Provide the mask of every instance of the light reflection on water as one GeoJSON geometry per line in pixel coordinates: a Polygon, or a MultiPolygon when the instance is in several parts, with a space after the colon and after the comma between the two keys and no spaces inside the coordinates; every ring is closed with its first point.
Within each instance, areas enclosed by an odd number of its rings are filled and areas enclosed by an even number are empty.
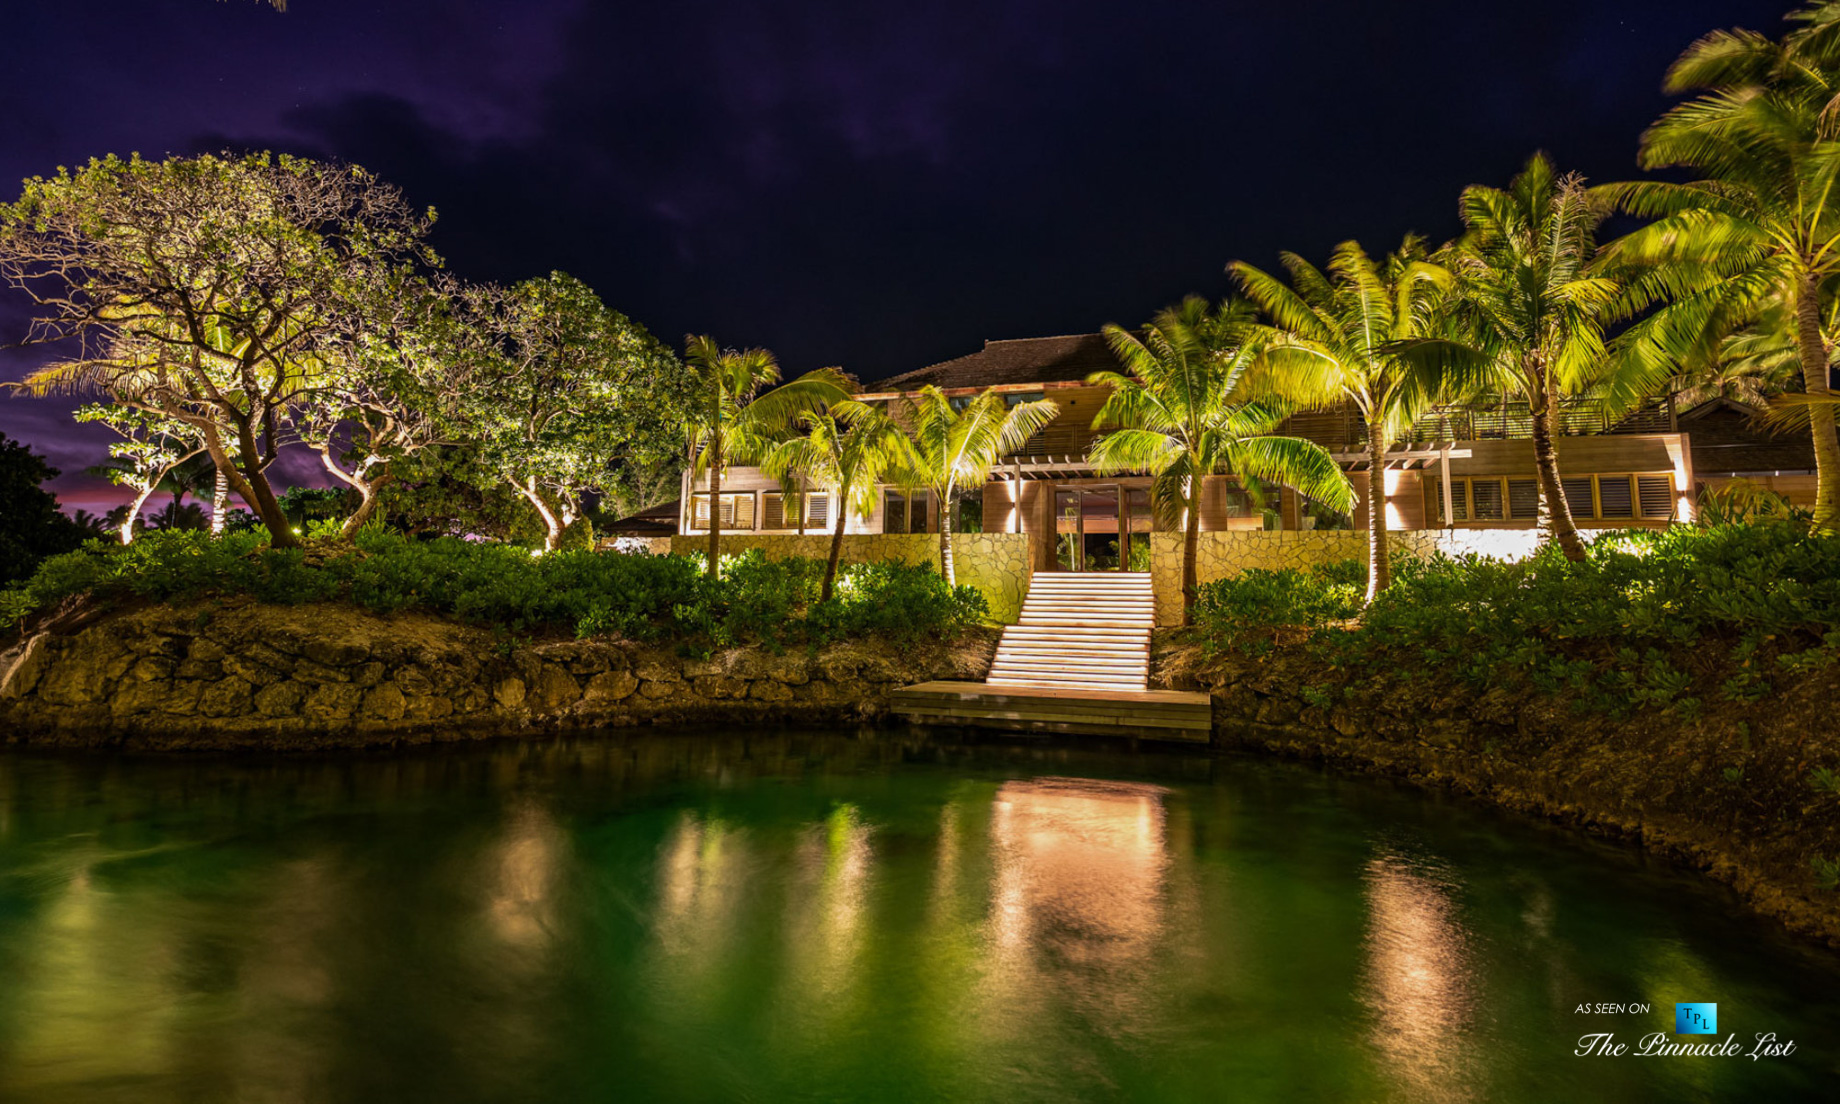
{"type": "Polygon", "coordinates": [[[1818,1098],[1840,1050],[1835,958],[1778,946],[1762,926],[1730,919],[1704,887],[1537,830],[1372,783],[1334,782],[1289,765],[797,734],[471,747],[358,761],[164,762],[0,756],[0,1069],[0,1100],[570,1100],[578,1099],[1451,1100],[1818,1098]],[[1793,1065],[1584,1064],[1570,1056],[1579,1001],[1716,999],[1741,1028],[1801,1037],[1805,1058],[1793,1065]]]}

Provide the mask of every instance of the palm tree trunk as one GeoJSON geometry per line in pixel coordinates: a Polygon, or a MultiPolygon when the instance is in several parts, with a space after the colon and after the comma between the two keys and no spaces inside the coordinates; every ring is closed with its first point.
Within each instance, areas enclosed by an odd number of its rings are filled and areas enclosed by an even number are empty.
{"type": "Polygon", "coordinates": [[[720,425],[713,431],[711,452],[708,530],[706,575],[712,581],[719,577],[719,555],[721,524],[719,499],[720,495],[722,459],[720,425]]]}
{"type": "Polygon", "coordinates": [[[941,564],[942,575],[949,586],[956,586],[951,540],[950,501],[952,497],[952,491],[948,486],[938,506],[941,564]]]}
{"type": "Polygon", "coordinates": [[[846,510],[841,508],[841,501],[848,499],[845,492],[851,476],[846,472],[836,496],[840,501],[835,518],[826,567],[821,587],[820,602],[827,601],[832,597],[845,533],[845,520],[846,510]]]}
{"type": "MultiPolygon", "coordinates": [[[[1840,517],[1840,439],[1831,407],[1809,406],[1816,470],[1817,490],[1811,526],[1815,532],[1833,532],[1840,517]]],[[[1828,359],[1821,331],[1820,307],[1813,277],[1804,273],[1797,289],[1796,307],[1798,345],[1805,389],[1811,395],[1828,393],[1828,359]]]]}
{"type": "Polygon", "coordinates": [[[1551,411],[1556,403],[1555,382],[1545,367],[1529,370],[1530,382],[1537,385],[1528,387],[1530,402],[1531,432],[1540,498],[1538,523],[1549,539],[1556,540],[1568,561],[1579,562],[1586,558],[1586,551],[1565,498],[1559,472],[1551,424],[1551,411]]]}
{"type": "Polygon", "coordinates": [[[1368,431],[1369,474],[1366,496],[1368,540],[1368,581],[1363,604],[1370,604],[1390,583],[1390,565],[1387,532],[1385,481],[1385,465],[1386,442],[1383,425],[1379,420],[1369,420],[1368,431]]]}
{"type": "Polygon", "coordinates": [[[1194,607],[1198,596],[1198,554],[1200,523],[1201,477],[1191,476],[1184,545],[1182,595],[1183,604],[1182,623],[1185,627],[1192,624],[1194,607]]]}
{"type": "Polygon", "coordinates": [[[229,483],[222,468],[215,468],[210,531],[213,537],[221,536],[226,527],[229,492],[229,483]]]}

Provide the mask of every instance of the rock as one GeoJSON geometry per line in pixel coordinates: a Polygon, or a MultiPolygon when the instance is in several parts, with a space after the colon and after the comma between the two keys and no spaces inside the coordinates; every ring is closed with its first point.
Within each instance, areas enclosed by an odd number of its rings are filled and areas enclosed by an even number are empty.
{"type": "Polygon", "coordinates": [[[761,679],[751,683],[748,696],[756,700],[777,702],[790,700],[795,696],[788,685],[769,679],[761,679]]]}
{"type": "Polygon", "coordinates": [[[394,680],[403,693],[412,696],[424,696],[434,694],[435,682],[424,669],[414,666],[408,666],[397,669],[394,680]]]}
{"type": "Polygon", "coordinates": [[[717,699],[736,699],[745,697],[748,693],[749,683],[745,680],[718,674],[711,674],[693,678],[692,682],[697,692],[708,698],[717,699]]]}
{"type": "Polygon", "coordinates": [[[411,721],[433,720],[451,715],[456,709],[454,701],[443,695],[426,696],[417,694],[405,696],[404,718],[411,721]]]}
{"type": "Polygon", "coordinates": [[[1282,725],[1294,723],[1299,717],[1301,710],[1297,703],[1287,698],[1274,696],[1265,698],[1258,705],[1254,719],[1261,724],[1282,725]]]}
{"type": "Polygon", "coordinates": [[[228,652],[222,660],[222,666],[227,674],[242,678],[258,686],[264,686],[284,678],[294,663],[288,656],[264,644],[257,643],[241,649],[228,652]]]}
{"type": "Polygon", "coordinates": [[[527,691],[525,681],[512,675],[502,680],[494,687],[493,698],[504,709],[517,709],[524,703],[527,691]]]}
{"type": "Polygon", "coordinates": [[[634,672],[642,682],[651,683],[682,682],[683,677],[681,664],[667,657],[653,656],[642,661],[637,667],[634,672]]]}
{"type": "Polygon", "coordinates": [[[199,698],[198,712],[207,717],[225,717],[246,715],[251,710],[254,688],[252,684],[239,678],[225,678],[218,681],[206,684],[199,698]]]}
{"type": "Polygon", "coordinates": [[[530,693],[530,705],[535,709],[546,714],[560,711],[572,705],[580,699],[582,692],[580,684],[562,666],[546,663],[540,667],[530,693]]]}
{"type": "Polygon", "coordinates": [[[684,689],[681,679],[674,681],[646,681],[641,684],[639,690],[640,695],[648,699],[659,700],[669,699],[681,695],[684,689]]]}
{"type": "Polygon", "coordinates": [[[365,719],[390,722],[402,719],[406,713],[407,703],[404,694],[395,682],[383,682],[368,689],[362,700],[362,711],[365,719]]]}
{"type": "Polygon", "coordinates": [[[693,680],[697,679],[724,676],[729,673],[730,664],[728,655],[716,655],[706,658],[688,658],[683,661],[682,670],[684,676],[693,680]]]}
{"type": "Polygon", "coordinates": [[[387,674],[386,666],[382,662],[371,661],[357,668],[351,675],[354,685],[366,688],[374,687],[383,681],[387,674]]]}
{"type": "Polygon", "coordinates": [[[198,637],[192,641],[187,658],[193,660],[209,663],[221,662],[228,653],[224,646],[217,642],[206,637],[198,637]]]}
{"type": "Polygon", "coordinates": [[[132,680],[144,682],[169,680],[174,677],[178,666],[172,659],[160,656],[148,656],[139,660],[129,671],[129,676],[132,680]]]}
{"type": "Polygon", "coordinates": [[[200,700],[206,684],[198,681],[182,680],[165,685],[164,692],[159,698],[155,707],[160,711],[179,716],[191,716],[200,712],[200,700]]]}
{"type": "Polygon", "coordinates": [[[313,637],[305,641],[301,654],[316,663],[333,668],[350,667],[368,659],[371,650],[368,643],[348,638],[313,637]]]}
{"type": "Polygon", "coordinates": [[[353,677],[352,671],[326,665],[310,659],[303,659],[295,662],[292,676],[299,680],[310,684],[351,682],[353,677]]]}
{"type": "Polygon", "coordinates": [[[583,704],[588,705],[622,700],[633,694],[639,687],[639,679],[629,671],[623,668],[597,674],[590,678],[585,688],[583,704]]]}
{"type": "Polygon", "coordinates": [[[177,666],[176,677],[187,679],[210,681],[224,678],[224,671],[221,661],[195,658],[187,658],[177,666]]]}
{"type": "Polygon", "coordinates": [[[306,687],[291,681],[278,681],[257,689],[253,699],[256,710],[264,716],[275,717],[291,717],[298,712],[306,695],[306,687]]]}
{"type": "Polygon", "coordinates": [[[359,707],[364,690],[347,682],[331,682],[315,686],[307,693],[303,706],[303,714],[309,721],[323,723],[348,722],[359,707]]]}

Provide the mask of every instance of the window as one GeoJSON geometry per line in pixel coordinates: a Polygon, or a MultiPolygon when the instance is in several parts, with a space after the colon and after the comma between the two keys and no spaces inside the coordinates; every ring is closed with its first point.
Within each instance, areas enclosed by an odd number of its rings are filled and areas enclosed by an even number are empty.
{"type": "Polygon", "coordinates": [[[762,530],[796,530],[800,528],[799,515],[802,497],[805,514],[805,529],[823,529],[829,521],[828,495],[824,493],[807,493],[802,496],[798,493],[769,492],[762,495],[761,526],[762,530]]]}
{"type": "Polygon", "coordinates": [[[908,493],[888,488],[884,493],[883,514],[883,533],[923,533],[931,531],[929,524],[929,492],[923,491],[908,493]]]}
{"type": "MultiPolygon", "coordinates": [[[[1673,481],[1668,475],[1600,475],[1563,478],[1560,484],[1573,517],[1583,522],[1596,521],[1673,520],[1673,481]]],[[[1538,517],[1539,497],[1537,480],[1525,478],[1482,477],[1451,479],[1455,522],[1534,521],[1538,517]]],[[[1450,524],[1441,508],[1441,479],[1429,478],[1425,481],[1427,522],[1437,527],[1450,524]]]]}
{"type": "MultiPolygon", "coordinates": [[[[731,494],[725,493],[720,496],[720,517],[722,529],[751,530],[755,528],[755,495],[749,492],[731,494]]],[[[705,530],[709,529],[709,495],[705,493],[693,495],[692,529],[705,530]]]]}

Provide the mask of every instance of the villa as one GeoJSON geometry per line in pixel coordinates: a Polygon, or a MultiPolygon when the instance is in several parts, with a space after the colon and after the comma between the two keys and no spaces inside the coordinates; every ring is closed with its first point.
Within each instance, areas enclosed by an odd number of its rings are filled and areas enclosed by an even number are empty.
{"type": "MultiPolygon", "coordinates": [[[[1101,476],[1088,461],[1094,421],[1108,390],[1085,383],[1091,372],[1121,368],[1101,334],[988,341],[978,352],[885,379],[862,399],[889,403],[931,384],[955,398],[993,390],[1014,402],[1050,398],[1061,413],[1015,454],[1004,458],[983,488],[951,504],[955,532],[1029,533],[1031,567],[1038,571],[1146,570],[1153,531],[1149,476],[1101,476]]],[[[1658,527],[1690,518],[1698,491],[1737,478],[1754,478],[1799,503],[1812,497],[1812,456],[1804,439],[1765,438],[1747,424],[1748,408],[1719,399],[1682,412],[1670,398],[1616,419],[1593,400],[1569,400],[1559,410],[1557,450],[1568,500],[1580,528],[1658,527]]],[[[1524,401],[1500,400],[1432,410],[1386,456],[1384,476],[1388,528],[1399,530],[1523,530],[1535,527],[1538,502],[1530,421],[1524,401]]],[[[1364,529],[1366,481],[1371,478],[1361,415],[1350,409],[1294,415],[1282,430],[1325,445],[1348,472],[1360,503],[1352,515],[1338,513],[1285,486],[1249,486],[1230,474],[1203,480],[1201,531],[1364,529]]],[[[782,534],[827,532],[834,522],[832,497],[817,489],[801,498],[754,468],[736,467],[724,474],[720,506],[724,531],[782,534]]],[[[936,533],[941,506],[928,492],[885,486],[872,516],[845,520],[851,534],[936,533]]],[[[709,498],[686,473],[677,531],[689,536],[708,530],[709,498]]]]}

